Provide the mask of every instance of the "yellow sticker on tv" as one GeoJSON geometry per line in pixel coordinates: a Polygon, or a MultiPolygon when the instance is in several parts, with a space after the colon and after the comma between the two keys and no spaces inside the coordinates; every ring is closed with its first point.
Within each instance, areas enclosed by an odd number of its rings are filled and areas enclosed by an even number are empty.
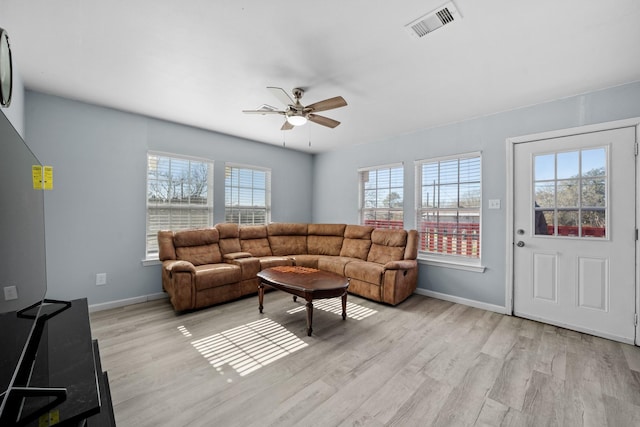
{"type": "Polygon", "coordinates": [[[32,168],[33,185],[33,189],[38,190],[44,189],[43,188],[43,173],[42,166],[38,165],[33,165],[32,168]]]}
{"type": "Polygon", "coordinates": [[[43,167],[44,173],[44,184],[43,186],[45,190],[52,190],[53,188],[53,167],[51,166],[45,166],[43,167]]]}

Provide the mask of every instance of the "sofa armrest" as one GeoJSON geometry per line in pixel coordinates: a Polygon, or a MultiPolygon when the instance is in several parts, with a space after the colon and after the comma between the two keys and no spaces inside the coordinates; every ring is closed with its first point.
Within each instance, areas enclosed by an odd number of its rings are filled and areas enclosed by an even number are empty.
{"type": "Polygon", "coordinates": [[[224,255],[223,257],[225,261],[231,261],[237,259],[248,258],[252,257],[252,254],[248,252],[235,252],[233,253],[229,253],[224,255]]]}
{"type": "Polygon", "coordinates": [[[417,261],[415,260],[401,260],[397,261],[392,261],[388,262],[384,265],[384,269],[387,270],[406,270],[414,268],[418,267],[417,266],[417,261]]]}
{"type": "Polygon", "coordinates": [[[176,272],[184,272],[195,273],[195,267],[191,262],[182,260],[173,260],[169,261],[163,261],[163,269],[171,273],[176,272]]]}
{"type": "Polygon", "coordinates": [[[416,290],[417,285],[418,267],[417,260],[401,260],[397,261],[391,261],[384,265],[384,270],[382,288],[382,301],[389,304],[394,305],[398,304],[406,299],[416,290]]]}
{"type": "Polygon", "coordinates": [[[162,264],[162,282],[163,288],[169,295],[171,303],[176,311],[181,311],[195,308],[195,297],[196,293],[195,284],[196,269],[191,262],[183,260],[165,260],[162,264]]]}

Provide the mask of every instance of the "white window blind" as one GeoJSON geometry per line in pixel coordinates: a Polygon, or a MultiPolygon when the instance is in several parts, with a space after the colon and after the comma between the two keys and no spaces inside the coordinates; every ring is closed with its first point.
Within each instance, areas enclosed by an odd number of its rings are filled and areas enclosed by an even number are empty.
{"type": "Polygon", "coordinates": [[[403,219],[404,171],[402,163],[368,168],[359,169],[360,209],[360,224],[367,225],[372,225],[378,228],[403,228],[404,224],[403,219]]]}
{"type": "Polygon", "coordinates": [[[157,153],[148,153],[147,182],[147,214],[146,237],[146,259],[152,259],[158,256],[157,234],[158,230],[180,230],[194,228],[209,227],[213,225],[213,164],[210,160],[189,158],[157,153]]]}
{"type": "Polygon", "coordinates": [[[481,157],[478,152],[454,157],[420,161],[416,162],[417,193],[416,198],[418,208],[416,209],[418,230],[420,234],[420,243],[419,250],[423,253],[440,254],[480,259],[481,174],[481,157]]]}
{"type": "Polygon", "coordinates": [[[228,164],[225,167],[225,221],[245,225],[254,225],[267,224],[270,220],[271,170],[249,166],[228,164]]]}

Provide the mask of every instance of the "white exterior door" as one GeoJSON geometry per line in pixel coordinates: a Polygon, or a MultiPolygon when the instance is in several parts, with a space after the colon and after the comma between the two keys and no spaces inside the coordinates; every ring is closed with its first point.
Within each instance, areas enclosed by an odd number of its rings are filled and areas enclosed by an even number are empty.
{"type": "Polygon", "coordinates": [[[635,312],[636,180],[635,127],[629,127],[515,144],[514,148],[513,205],[514,212],[513,235],[513,270],[514,314],[524,317],[633,344],[635,336],[634,316],[635,312]]]}

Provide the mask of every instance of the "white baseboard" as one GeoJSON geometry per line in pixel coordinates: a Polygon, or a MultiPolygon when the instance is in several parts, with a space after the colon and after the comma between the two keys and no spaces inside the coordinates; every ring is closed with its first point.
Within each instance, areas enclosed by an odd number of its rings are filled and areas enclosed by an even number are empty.
{"type": "MultiPolygon", "coordinates": [[[[461,304],[502,314],[507,314],[505,307],[495,305],[477,301],[419,288],[415,291],[416,294],[461,304]]],[[[169,298],[166,293],[158,293],[154,294],[146,295],[131,298],[89,305],[89,312],[95,312],[115,308],[161,299],[169,298]]]]}
{"type": "Polygon", "coordinates": [[[154,300],[169,298],[166,293],[157,293],[155,294],[145,295],[137,297],[119,300],[103,303],[88,305],[89,312],[95,312],[115,308],[146,302],[154,300]]]}
{"type": "Polygon", "coordinates": [[[486,303],[478,301],[441,293],[421,288],[417,288],[415,292],[417,294],[447,301],[477,308],[495,312],[502,314],[508,314],[505,307],[486,303]]]}

